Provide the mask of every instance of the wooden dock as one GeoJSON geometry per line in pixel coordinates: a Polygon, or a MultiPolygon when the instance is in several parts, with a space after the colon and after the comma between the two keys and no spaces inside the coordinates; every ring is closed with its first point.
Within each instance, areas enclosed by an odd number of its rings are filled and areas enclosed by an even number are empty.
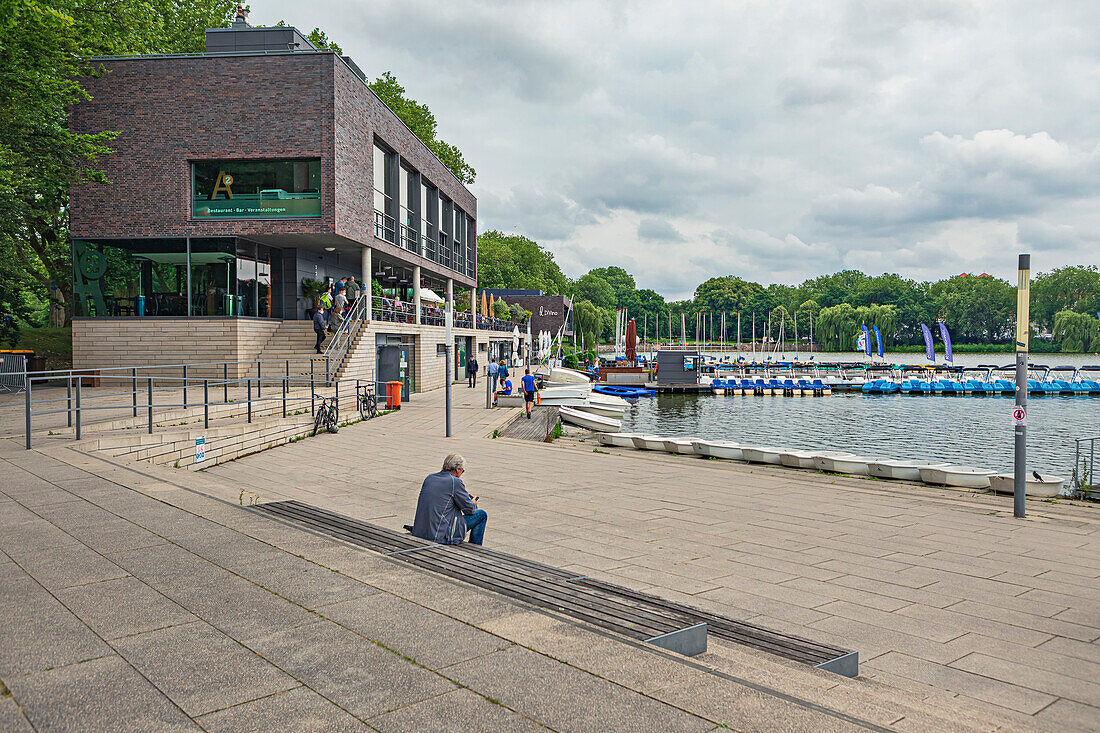
{"type": "Polygon", "coordinates": [[[544,442],[557,424],[559,417],[557,406],[543,406],[535,405],[532,411],[532,417],[528,419],[523,410],[501,430],[501,436],[511,438],[544,442]]]}

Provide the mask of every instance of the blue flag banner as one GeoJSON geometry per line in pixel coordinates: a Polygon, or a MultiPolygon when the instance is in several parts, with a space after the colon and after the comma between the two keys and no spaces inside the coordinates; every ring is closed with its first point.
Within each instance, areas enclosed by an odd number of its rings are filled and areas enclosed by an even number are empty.
{"type": "Polygon", "coordinates": [[[873,348],[870,341],[869,330],[866,324],[862,324],[862,329],[864,338],[865,350],[867,356],[872,356],[873,352],[873,348]]]}
{"type": "Polygon", "coordinates": [[[884,358],[883,345],[882,339],[878,325],[874,325],[873,328],[876,340],[878,356],[881,358],[884,358]]]}
{"type": "Polygon", "coordinates": [[[945,348],[945,362],[953,362],[952,345],[950,336],[947,328],[944,322],[939,322],[939,326],[943,343],[945,348]]]}
{"type": "Polygon", "coordinates": [[[926,346],[926,357],[930,362],[935,362],[935,353],[932,333],[927,325],[923,323],[920,323],[926,346]]]}

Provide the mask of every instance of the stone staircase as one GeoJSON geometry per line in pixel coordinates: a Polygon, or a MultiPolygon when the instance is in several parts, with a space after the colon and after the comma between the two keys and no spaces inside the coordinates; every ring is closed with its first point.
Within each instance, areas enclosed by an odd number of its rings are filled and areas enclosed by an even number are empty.
{"type": "Polygon", "coordinates": [[[369,322],[363,322],[359,327],[353,338],[347,353],[340,365],[337,372],[337,379],[353,379],[374,380],[376,353],[374,334],[369,322]]]}
{"type": "MultiPolygon", "coordinates": [[[[290,375],[309,374],[309,359],[317,356],[314,351],[315,335],[310,321],[287,320],[282,322],[260,350],[255,359],[262,362],[284,362],[283,366],[273,363],[265,363],[261,368],[262,376],[276,378],[286,375],[285,361],[290,360],[290,375]]],[[[245,370],[245,375],[249,377],[257,377],[254,363],[245,370]]],[[[323,361],[317,364],[320,376],[324,373],[323,361]]]]}

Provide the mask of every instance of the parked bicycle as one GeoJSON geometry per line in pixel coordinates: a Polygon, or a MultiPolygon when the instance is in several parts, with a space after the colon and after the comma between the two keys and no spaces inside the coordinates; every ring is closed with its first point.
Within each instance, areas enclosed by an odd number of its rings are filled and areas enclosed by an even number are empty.
{"type": "Polygon", "coordinates": [[[357,404],[360,415],[363,420],[368,420],[378,415],[376,395],[373,386],[357,385],[357,404]]]}
{"type": "Polygon", "coordinates": [[[331,433],[338,433],[338,409],[335,398],[331,397],[320,397],[320,404],[315,411],[315,422],[313,432],[314,437],[323,428],[331,433]]]}

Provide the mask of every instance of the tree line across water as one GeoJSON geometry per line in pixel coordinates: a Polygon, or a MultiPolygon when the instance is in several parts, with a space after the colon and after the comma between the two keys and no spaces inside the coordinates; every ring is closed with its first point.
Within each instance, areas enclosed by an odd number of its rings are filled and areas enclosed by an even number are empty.
{"type": "MultiPolygon", "coordinates": [[[[711,278],[698,285],[691,299],[670,301],[651,289],[638,289],[632,275],[618,266],[598,267],[573,280],[565,276],[549,251],[526,237],[490,231],[478,235],[478,286],[488,288],[537,288],[551,294],[565,294],[574,299],[575,325],[586,348],[613,337],[616,309],[626,307],[638,325],[639,333],[664,340],[681,338],[681,322],[686,323],[686,339],[736,340],[739,312],[741,340],[748,343],[754,331],[759,341],[767,330],[770,337],[807,342],[812,324],[814,343],[823,350],[852,350],[862,325],[878,326],[887,348],[923,345],[922,322],[935,330],[941,320],[948,326],[954,343],[993,349],[1015,341],[1016,285],[987,274],[960,274],[933,282],[922,282],[894,274],[869,275],[853,269],[809,279],[797,285],[756,283],[731,274],[711,278]],[[725,313],[725,333],[720,327],[725,313]]],[[[1100,351],[1100,271],[1094,264],[1062,267],[1032,277],[1030,318],[1034,336],[1032,348],[1091,353],[1100,351]]]]}

